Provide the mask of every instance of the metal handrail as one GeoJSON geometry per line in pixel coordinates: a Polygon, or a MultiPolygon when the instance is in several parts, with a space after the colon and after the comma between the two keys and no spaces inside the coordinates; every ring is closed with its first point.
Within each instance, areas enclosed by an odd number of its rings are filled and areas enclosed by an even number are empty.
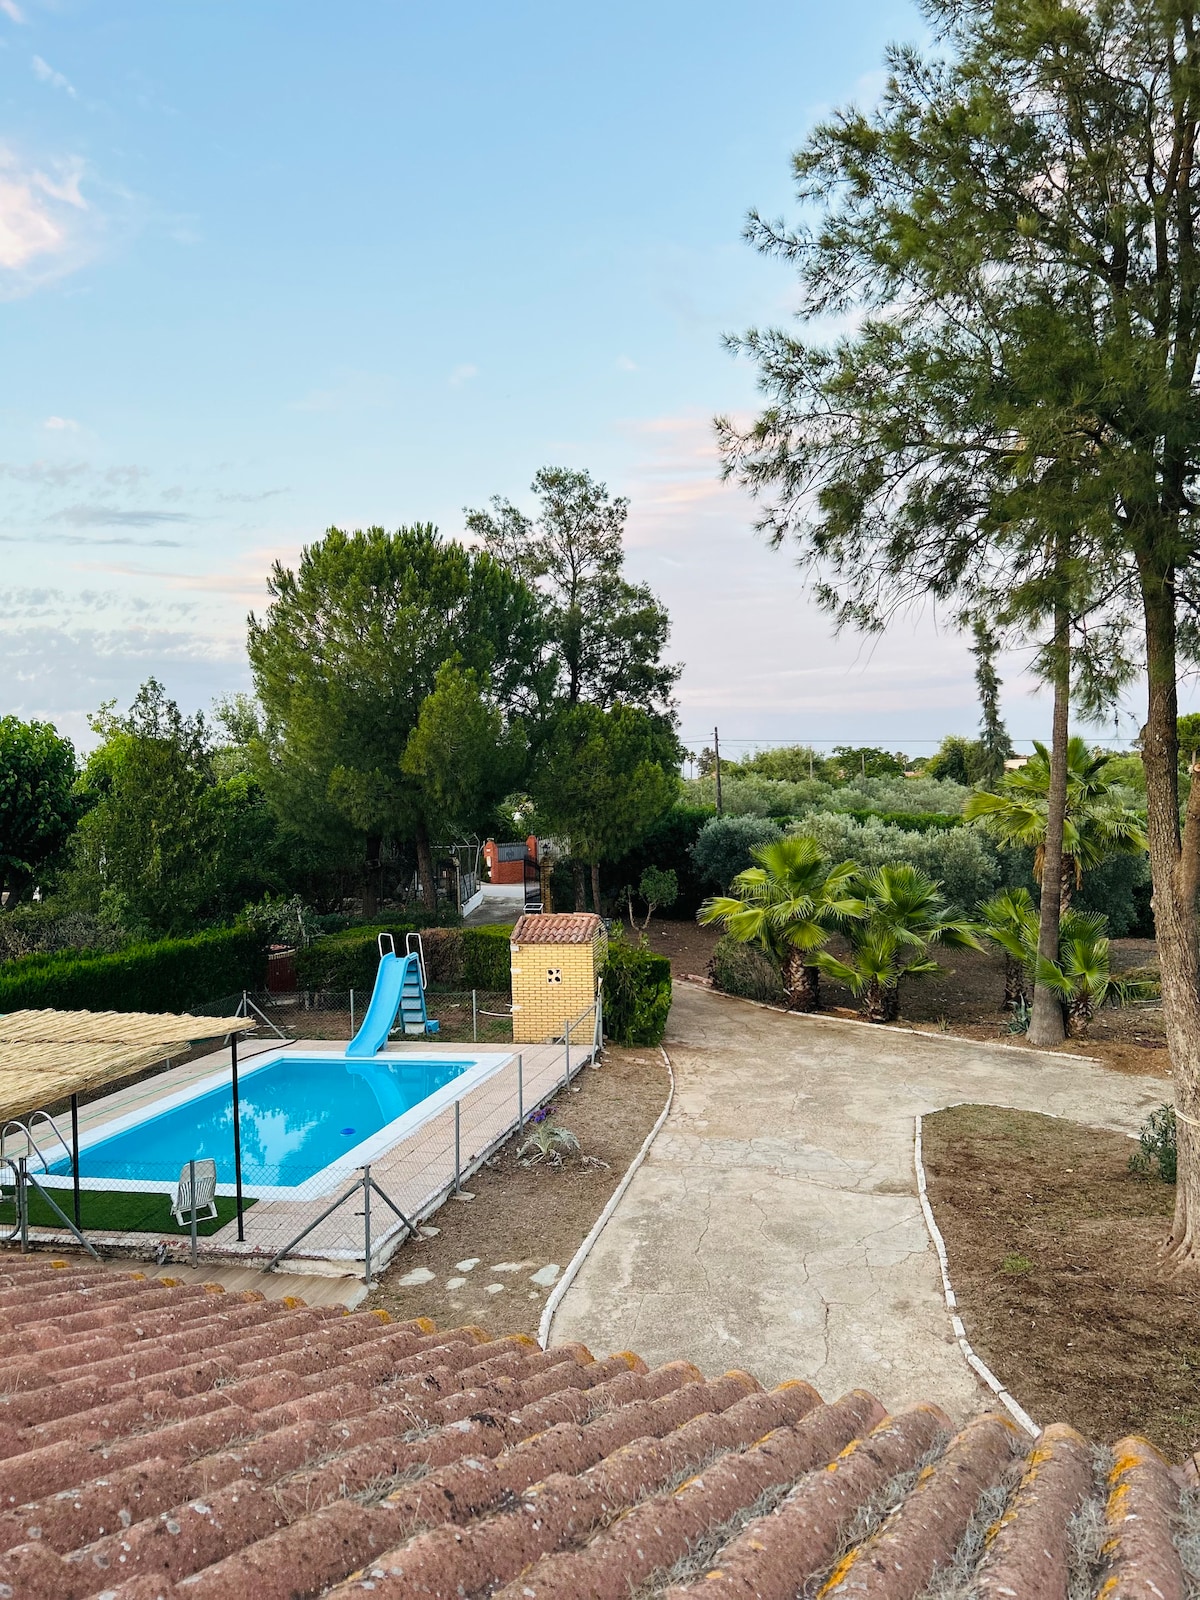
{"type": "Polygon", "coordinates": [[[50,1166],[46,1156],[33,1134],[33,1124],[39,1119],[49,1124],[57,1141],[64,1151],[69,1151],[71,1147],[63,1135],[49,1112],[39,1109],[30,1114],[26,1119],[12,1118],[0,1128],[0,1161],[8,1159],[5,1154],[5,1140],[10,1133],[19,1131],[24,1137],[31,1153],[35,1154],[41,1162],[44,1172],[49,1173],[50,1166]]]}
{"type": "Polygon", "coordinates": [[[406,955],[416,954],[418,958],[421,977],[422,988],[427,989],[427,978],[422,936],[419,932],[411,931],[406,934],[405,943],[406,955]]]}

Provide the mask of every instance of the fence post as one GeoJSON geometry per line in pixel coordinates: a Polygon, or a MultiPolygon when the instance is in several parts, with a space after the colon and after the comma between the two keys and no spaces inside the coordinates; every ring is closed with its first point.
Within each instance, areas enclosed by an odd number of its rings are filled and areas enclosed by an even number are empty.
{"type": "Polygon", "coordinates": [[[523,1129],[524,1123],[523,1098],[523,1053],[518,1053],[517,1060],[518,1119],[519,1129],[523,1129]]]}
{"type": "Polygon", "coordinates": [[[478,1042],[477,1019],[477,991],[473,987],[472,992],[472,1034],[473,1042],[478,1042]]]}
{"type": "Polygon", "coordinates": [[[364,1284],[369,1288],[371,1284],[371,1253],[372,1249],[370,1212],[371,1196],[370,1164],[363,1167],[364,1229],[364,1284]]]}
{"type": "Polygon", "coordinates": [[[570,1081],[570,1040],[571,1024],[568,1020],[564,1034],[565,1054],[564,1087],[568,1086],[570,1081]]]}
{"type": "Polygon", "coordinates": [[[354,990],[352,987],[349,992],[350,1032],[351,1039],[356,1032],[355,1023],[355,1007],[354,990]]]}
{"type": "Polygon", "coordinates": [[[196,1163],[193,1157],[189,1162],[190,1206],[190,1254],[191,1264],[194,1268],[197,1263],[197,1204],[196,1181],[196,1163]]]}
{"type": "Polygon", "coordinates": [[[460,1190],[461,1148],[460,1137],[460,1101],[456,1100],[454,1104],[454,1143],[455,1147],[454,1172],[454,1191],[456,1195],[460,1190]]]}
{"type": "Polygon", "coordinates": [[[29,1238],[28,1231],[27,1157],[20,1157],[17,1164],[18,1174],[18,1204],[22,1249],[22,1253],[28,1253],[29,1238]]]}

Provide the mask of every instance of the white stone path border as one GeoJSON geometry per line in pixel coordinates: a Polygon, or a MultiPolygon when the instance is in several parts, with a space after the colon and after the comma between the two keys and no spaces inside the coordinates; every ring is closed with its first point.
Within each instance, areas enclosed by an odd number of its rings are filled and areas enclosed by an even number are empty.
{"type": "Polygon", "coordinates": [[[976,1354],[967,1337],[965,1327],[958,1313],[956,1296],[949,1277],[948,1260],[943,1237],[935,1219],[928,1199],[926,1177],[922,1154],[922,1114],[917,1114],[914,1121],[914,1162],[919,1201],[926,1226],[938,1258],[945,1301],[957,1343],[967,1362],[1020,1426],[1035,1439],[1042,1431],[991,1370],[976,1354]]]}
{"type": "Polygon", "coordinates": [[[671,1110],[675,1089],[673,1068],[666,1050],[660,1045],[660,1052],[669,1074],[669,1091],[664,1107],[596,1221],[551,1292],[540,1319],[537,1337],[541,1349],[549,1348],[551,1326],[559,1304],[593,1248],[636,1173],[643,1163],[671,1110]]]}

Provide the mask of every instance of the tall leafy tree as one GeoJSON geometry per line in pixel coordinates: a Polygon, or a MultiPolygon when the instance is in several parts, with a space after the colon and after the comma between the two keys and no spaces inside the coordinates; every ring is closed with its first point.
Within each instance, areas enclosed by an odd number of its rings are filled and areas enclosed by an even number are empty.
{"type": "Polygon", "coordinates": [[[37,886],[40,873],[60,855],[79,816],[78,800],[74,792],[76,765],[74,746],[50,724],[38,721],[24,722],[13,716],[0,717],[0,905],[11,907],[37,886]]]}
{"type": "Polygon", "coordinates": [[[624,576],[623,533],[629,505],[584,471],[546,467],[537,472],[531,487],[539,506],[534,518],[497,496],[488,510],[467,511],[467,525],[494,557],[542,593],[547,606],[556,700],[569,706],[588,702],[606,710],[621,702],[656,714],[666,711],[680,669],[661,660],[669,632],[668,614],[646,584],[631,584],[624,576]]]}
{"type": "Polygon", "coordinates": [[[636,707],[618,704],[608,711],[585,704],[564,709],[557,717],[534,762],[530,786],[541,827],[568,840],[576,871],[576,909],[584,909],[584,866],[590,868],[594,908],[600,909],[600,863],[625,856],[675,803],[679,793],[679,765],[683,754],[671,724],[636,707]]]}
{"type": "Polygon", "coordinates": [[[90,721],[101,741],[86,761],[79,782],[79,797],[86,811],[72,842],[72,867],[66,883],[70,894],[131,931],[159,935],[188,933],[204,922],[228,917],[264,892],[281,888],[274,823],[259,787],[245,771],[220,778],[214,770],[211,735],[203,715],[186,716],[153,677],[141,687],[128,711],[122,714],[109,702],[90,721]]]}
{"type": "MultiPolygon", "coordinates": [[[[382,846],[388,841],[408,841],[416,848],[427,904],[436,902],[431,852],[436,824],[453,820],[430,797],[425,774],[432,760],[433,735],[422,735],[407,768],[404,764],[425,703],[439,689],[439,672],[452,662],[461,673],[456,691],[483,695],[502,718],[538,704],[545,695],[541,603],[525,582],[485,551],[473,552],[441,538],[431,524],[421,524],[388,533],[380,526],[350,534],[335,528],[303,551],[296,571],[277,563],[268,584],[271,601],[264,618],[250,617],[248,651],[266,726],[259,747],[259,772],[278,813],[301,835],[321,835],[332,846],[353,835],[363,864],[363,904],[369,912],[377,900],[382,846]]],[[[454,687],[445,680],[442,701],[454,687]]]]}
{"type": "Polygon", "coordinates": [[[1169,1251],[1178,1265],[1195,1265],[1200,1251],[1200,948],[1195,917],[1200,880],[1200,784],[1192,784],[1181,826],[1176,719],[1178,667],[1197,639],[1197,480],[1200,467],[1200,193],[1193,172],[1200,127],[1200,18],[1193,4],[1108,0],[1086,7],[1036,0],[926,0],[935,49],[892,51],[887,91],[875,113],[851,110],[819,126],[795,165],[811,226],[792,230],[752,221],[754,239],[799,267],[805,315],[853,313],[853,331],[834,347],[783,333],[751,333],[741,345],[759,365],[770,403],[751,429],[722,428],[728,467],[764,496],[763,524],[778,540],[798,535],[831,603],[845,619],[875,626],[903,598],[968,599],[1049,569],[1063,594],[1064,562],[1038,556],[1049,545],[1085,578],[1077,587],[1105,617],[1111,683],[1130,659],[1141,659],[1147,706],[1142,742],[1164,1015],[1180,1115],[1179,1181],[1169,1251]]]}

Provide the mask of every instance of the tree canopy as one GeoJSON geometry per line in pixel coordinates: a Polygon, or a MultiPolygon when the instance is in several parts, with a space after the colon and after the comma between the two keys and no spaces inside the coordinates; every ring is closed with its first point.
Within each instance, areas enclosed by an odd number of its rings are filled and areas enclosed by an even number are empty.
{"type": "Polygon", "coordinates": [[[623,535],[629,501],[613,495],[585,471],[543,467],[530,486],[540,505],[534,518],[500,497],[493,497],[490,510],[467,511],[467,527],[494,557],[544,595],[556,699],[570,707],[587,702],[607,711],[619,702],[659,714],[666,712],[680,669],[661,660],[670,629],[667,613],[646,584],[631,584],[624,576],[623,535]]]}
{"type": "Polygon", "coordinates": [[[51,724],[37,721],[24,722],[13,716],[0,717],[0,901],[11,906],[37,886],[39,873],[60,855],[78,819],[79,809],[74,790],[76,763],[73,744],[60,736],[51,724]]]}
{"type": "MultiPolygon", "coordinates": [[[[299,831],[321,829],[334,847],[351,829],[367,867],[377,866],[381,842],[390,838],[415,842],[427,901],[432,896],[431,824],[454,821],[443,759],[441,780],[433,778],[438,738],[445,750],[445,718],[436,738],[432,720],[449,695],[474,696],[479,703],[470,725],[494,750],[498,722],[538,704],[544,695],[544,626],[539,599],[524,581],[485,551],[471,551],[441,538],[431,525],[421,524],[387,533],[381,526],[349,534],[335,528],[303,551],[295,572],[277,563],[269,580],[270,604],[263,619],[250,616],[248,650],[266,727],[258,751],[262,780],[281,815],[299,831]],[[439,689],[439,674],[451,665],[458,677],[447,677],[406,767],[405,762],[425,704],[439,689]]],[[[487,751],[472,754],[476,772],[487,751]]],[[[367,878],[368,901],[377,886],[367,878]]]]}

